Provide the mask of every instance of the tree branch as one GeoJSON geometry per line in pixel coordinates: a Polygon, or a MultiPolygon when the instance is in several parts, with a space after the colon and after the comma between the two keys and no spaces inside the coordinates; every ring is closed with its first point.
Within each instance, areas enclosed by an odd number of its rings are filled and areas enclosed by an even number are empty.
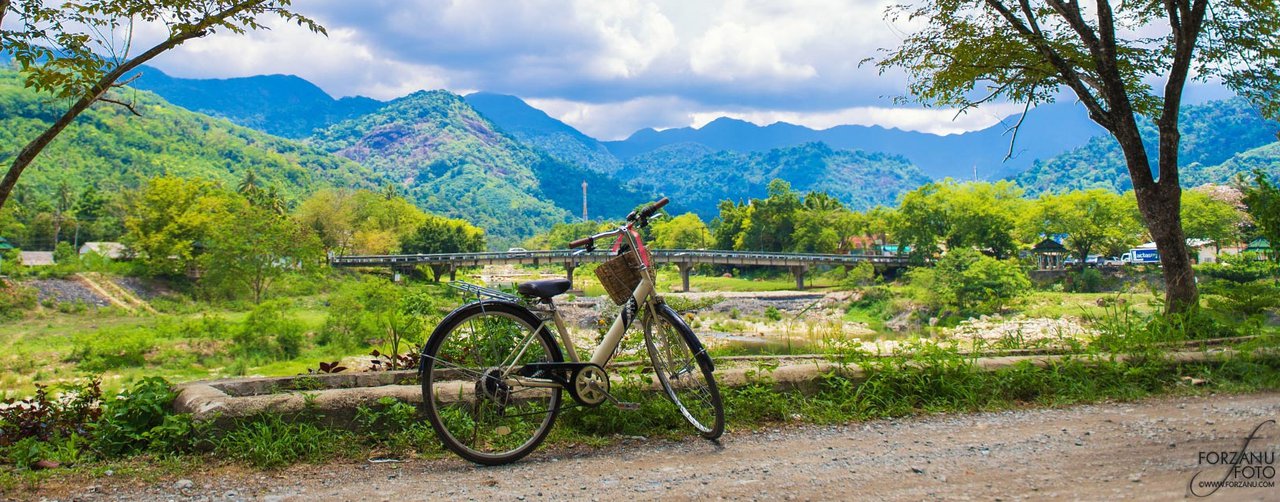
{"type": "Polygon", "coordinates": [[[1086,85],[1073,65],[1069,64],[1063,56],[1051,46],[1046,38],[1042,35],[1037,33],[1025,23],[1007,6],[1003,4],[1001,0],[984,0],[986,5],[990,7],[1012,25],[1015,30],[1041,53],[1058,72],[1063,79],[1063,83],[1073,90],[1089,111],[1092,119],[1108,130],[1112,130],[1115,126],[1115,119],[1110,111],[1104,109],[1086,85]]]}
{"type": "Polygon", "coordinates": [[[140,117],[143,115],[137,111],[132,103],[128,103],[114,99],[108,98],[104,96],[104,97],[99,98],[99,101],[116,105],[123,107],[134,115],[140,117]]]}
{"type": "Polygon", "coordinates": [[[86,109],[105,94],[122,76],[155,57],[189,40],[203,36],[211,28],[255,5],[263,3],[268,0],[244,0],[212,15],[201,18],[198,22],[171,34],[169,38],[109,71],[97,81],[56,121],[46,130],[26,145],[17,155],[0,183],[0,209],[3,207],[22,173],[48,144],[77,118],[86,109]]]}
{"type": "MultiPolygon", "coordinates": [[[[1024,109],[1016,124],[1005,131],[1007,133],[1012,132],[1008,151],[1002,162],[1010,160],[1012,158],[1017,136],[1024,121],[1031,105],[1032,99],[1029,98],[1024,105],[1024,109]]],[[[1034,94],[1035,85],[1033,85],[1031,94],[1034,94]]]]}
{"type": "Polygon", "coordinates": [[[1165,5],[1171,28],[1174,47],[1174,53],[1168,79],[1166,83],[1161,115],[1157,125],[1160,133],[1159,156],[1158,162],[1160,171],[1158,185],[1164,190],[1172,190],[1180,186],[1177,145],[1180,141],[1180,132],[1178,128],[1178,120],[1183,90],[1189,71],[1191,61],[1203,23],[1208,4],[1207,0],[1195,0],[1193,6],[1186,0],[1165,0],[1165,5]]]}

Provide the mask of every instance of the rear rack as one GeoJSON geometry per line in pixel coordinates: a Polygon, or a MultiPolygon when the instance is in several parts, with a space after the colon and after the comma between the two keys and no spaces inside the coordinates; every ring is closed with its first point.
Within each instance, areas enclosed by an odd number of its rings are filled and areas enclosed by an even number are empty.
{"type": "Polygon", "coordinates": [[[503,291],[473,284],[462,281],[454,281],[449,283],[450,287],[475,296],[477,300],[484,298],[489,298],[519,303],[523,303],[523,298],[503,291]]]}

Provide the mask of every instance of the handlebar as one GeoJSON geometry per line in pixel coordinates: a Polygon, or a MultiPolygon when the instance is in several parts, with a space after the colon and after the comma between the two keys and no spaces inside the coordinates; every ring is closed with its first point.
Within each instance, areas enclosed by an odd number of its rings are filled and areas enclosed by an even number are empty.
{"type": "MultiPolygon", "coordinates": [[[[631,228],[630,223],[618,229],[608,231],[575,240],[569,243],[568,247],[572,249],[580,248],[584,248],[588,251],[594,250],[595,240],[604,237],[617,234],[631,228]]],[[[627,222],[633,222],[644,222],[659,210],[670,202],[669,198],[665,197],[639,210],[634,211],[627,216],[627,222]]]]}
{"type": "Polygon", "coordinates": [[[663,207],[669,203],[669,198],[663,196],[663,198],[652,204],[642,209],[635,211],[628,215],[627,220],[629,221],[646,220],[663,207]]]}

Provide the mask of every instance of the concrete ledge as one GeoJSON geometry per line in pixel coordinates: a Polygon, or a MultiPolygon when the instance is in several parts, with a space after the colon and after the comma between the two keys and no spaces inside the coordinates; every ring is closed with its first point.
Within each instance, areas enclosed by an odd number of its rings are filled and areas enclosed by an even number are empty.
{"type": "MultiPolygon", "coordinates": [[[[386,397],[421,406],[422,394],[415,370],[390,372],[315,375],[269,378],[253,378],[189,383],[178,386],[179,394],[173,405],[176,412],[192,414],[197,421],[213,420],[220,427],[237,420],[268,412],[289,415],[308,413],[333,426],[350,426],[360,405],[369,406],[386,397]]],[[[823,377],[834,374],[857,381],[866,379],[866,370],[860,366],[816,359],[809,362],[797,362],[757,368],[747,367],[718,368],[715,375],[721,388],[739,387],[766,381],[778,390],[815,392],[823,377]]],[[[1122,361],[1127,358],[1122,355],[1022,355],[973,358],[967,359],[981,371],[995,371],[1024,363],[1042,367],[1072,359],[1122,361]]],[[[1220,360],[1236,353],[1229,349],[1165,353],[1169,363],[1194,363],[1220,360]]],[[[648,386],[651,391],[661,391],[656,378],[650,376],[648,386]]],[[[467,399],[466,393],[452,390],[443,394],[455,393],[457,399],[467,399]]],[[[443,383],[438,385],[461,389],[457,383],[443,383]]],[[[615,385],[621,383],[621,378],[614,376],[615,385]]]]}

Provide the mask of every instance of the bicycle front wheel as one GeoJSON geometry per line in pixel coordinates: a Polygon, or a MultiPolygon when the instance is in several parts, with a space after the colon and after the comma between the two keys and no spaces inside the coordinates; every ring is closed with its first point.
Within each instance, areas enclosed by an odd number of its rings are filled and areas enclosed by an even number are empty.
{"type": "Polygon", "coordinates": [[[444,319],[429,338],[422,356],[422,385],[427,416],[445,446],[467,460],[486,465],[500,465],[518,460],[534,450],[549,433],[560,407],[562,390],[557,386],[535,386],[533,380],[518,378],[521,367],[532,362],[563,362],[559,347],[538,318],[526,308],[507,302],[485,301],[470,304],[456,310],[444,319]]]}
{"type": "Polygon", "coordinates": [[[724,428],[724,415],[721,397],[713,375],[713,367],[709,356],[692,331],[671,307],[664,304],[657,306],[657,316],[649,315],[644,327],[645,342],[657,376],[668,396],[688,422],[694,426],[705,439],[716,439],[722,435],[724,428]]]}

